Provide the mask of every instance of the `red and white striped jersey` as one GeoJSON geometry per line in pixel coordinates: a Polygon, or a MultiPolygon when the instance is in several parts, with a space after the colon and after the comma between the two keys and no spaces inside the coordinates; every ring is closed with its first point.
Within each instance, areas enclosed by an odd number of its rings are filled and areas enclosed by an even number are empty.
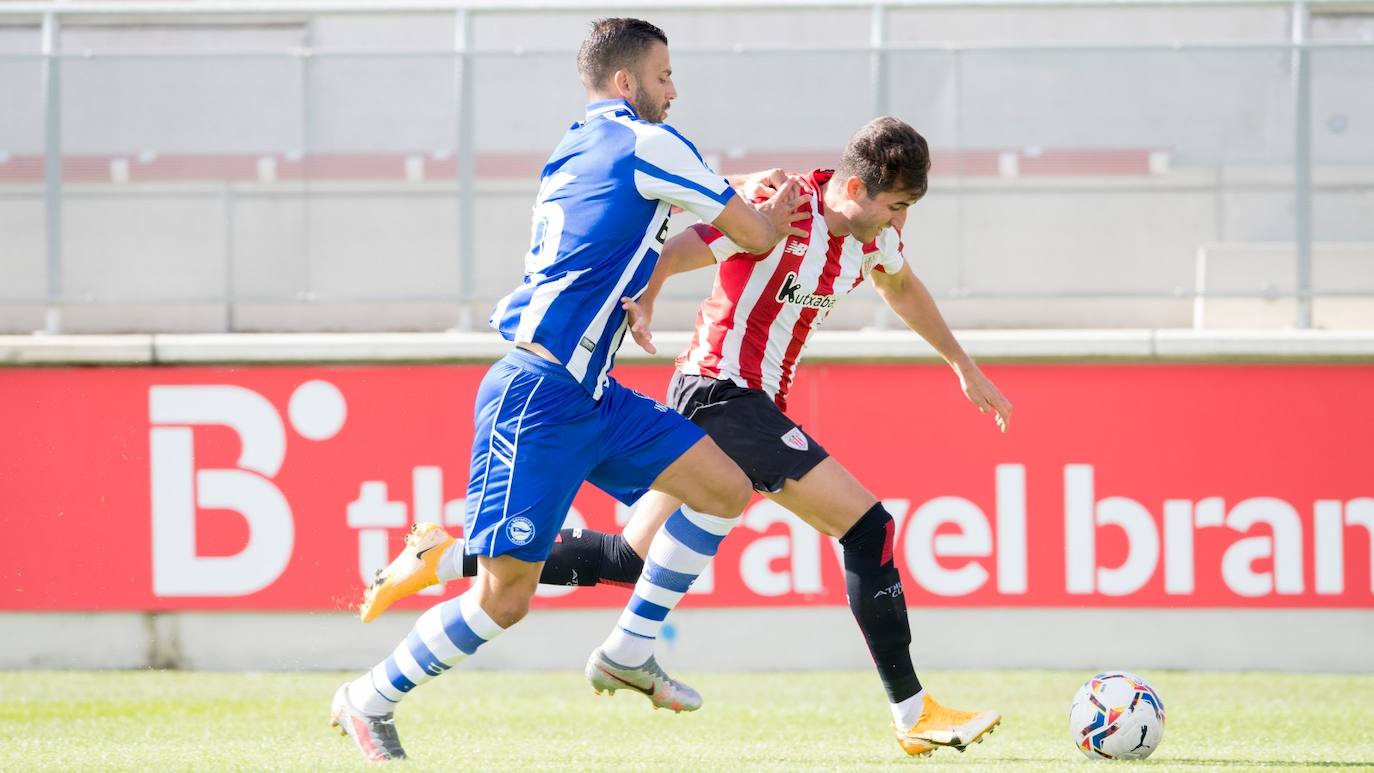
{"type": "Polygon", "coordinates": [[[840,299],[861,284],[874,269],[892,274],[905,263],[900,234],[895,228],[885,228],[874,242],[863,244],[851,236],[831,236],[825,223],[822,188],[834,171],[815,170],[805,179],[804,190],[810,196],[800,209],[813,215],[795,224],[810,234],[806,237],[789,236],[766,255],[748,254],[714,227],[702,224],[693,227],[717,258],[718,266],[712,295],[700,305],[690,346],[675,362],[682,373],[728,379],[741,386],[765,391],[782,410],[805,344],[840,299]]]}

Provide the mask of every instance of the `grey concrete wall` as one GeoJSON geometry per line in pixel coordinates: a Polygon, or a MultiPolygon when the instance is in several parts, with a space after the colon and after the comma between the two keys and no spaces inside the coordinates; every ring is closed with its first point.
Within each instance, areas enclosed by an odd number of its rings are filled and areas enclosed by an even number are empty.
{"type": "MultiPolygon", "coordinates": [[[[65,51],[101,54],[96,60],[68,60],[63,66],[64,143],[69,152],[258,152],[451,149],[455,144],[454,61],[450,56],[391,58],[337,56],[337,51],[443,51],[453,48],[454,26],[448,14],[276,17],[218,22],[206,19],[69,22],[60,40],[65,51]],[[211,59],[130,58],[130,54],[161,51],[215,54],[211,59]],[[321,55],[306,62],[290,54],[305,46],[321,55]]],[[[888,108],[929,132],[936,147],[1105,146],[1168,146],[1181,158],[1277,159],[1291,155],[1291,97],[1287,96],[1289,57],[1280,51],[1097,51],[972,51],[891,55],[888,108]]],[[[866,10],[652,12],[680,52],[675,74],[681,97],[673,118],[705,147],[825,148],[839,145],[870,111],[867,53],[756,52],[744,55],[692,54],[691,49],[866,46],[870,21],[866,10]],[[762,117],[783,116],[820,98],[827,107],[772,133],[762,117]]],[[[900,44],[1062,44],[1285,43],[1290,34],[1287,8],[1120,7],[1069,9],[902,9],[889,12],[888,40],[900,44]]],[[[481,13],[473,23],[478,109],[474,127],[479,149],[546,149],[582,102],[572,58],[591,13],[481,13]]],[[[1374,115],[1374,105],[1358,85],[1374,73],[1374,58],[1365,51],[1322,52],[1312,58],[1318,142],[1345,158],[1371,158],[1356,129],[1374,115]],[[1345,115],[1344,137],[1326,137],[1325,118],[1345,115]]],[[[0,151],[28,150],[41,141],[41,125],[18,117],[35,115],[41,92],[34,63],[13,59],[0,65],[0,78],[13,84],[20,109],[0,121],[0,151]]],[[[37,27],[0,27],[0,53],[36,52],[37,27]]],[[[1314,36],[1359,40],[1370,24],[1313,24],[1314,36]]]]}
{"type": "MultiPolygon", "coordinates": [[[[1374,673],[1374,612],[1364,610],[911,609],[917,669],[1186,669],[1374,673]]],[[[367,626],[345,613],[222,613],[125,613],[0,613],[0,669],[179,667],[210,670],[297,670],[364,669],[386,655],[414,624],[414,613],[392,613],[367,626]]],[[[661,646],[661,659],[672,668],[694,671],[829,670],[872,667],[861,637],[846,607],[772,609],[681,609],[671,618],[673,633],[661,646]]],[[[614,624],[618,609],[537,611],[476,655],[464,668],[524,670],[576,670],[614,624]]]]}
{"type": "MultiPolygon", "coordinates": [[[[474,283],[462,305],[455,192],[451,183],[316,184],[306,194],[298,184],[72,184],[64,200],[63,284],[68,332],[167,330],[190,332],[228,330],[227,299],[235,302],[233,325],[238,330],[368,330],[445,329],[459,324],[464,312],[480,325],[494,301],[520,281],[533,186],[525,182],[483,183],[479,188],[474,283]]],[[[1031,178],[933,182],[933,193],[912,211],[905,239],[912,264],[959,327],[1165,327],[1191,324],[1191,301],[1167,296],[1194,290],[1198,247],[1217,242],[1292,242],[1291,193],[1281,173],[1267,169],[1233,171],[1222,180],[1197,170],[1180,170],[1152,178],[1031,178]],[[1037,299],[1056,294],[1163,295],[1149,300],[1074,300],[1048,305],[1037,299]]],[[[36,185],[0,193],[0,250],[0,332],[26,332],[40,327],[48,278],[42,236],[44,213],[36,185]]],[[[1319,241],[1374,243],[1374,172],[1371,168],[1319,174],[1314,201],[1315,232],[1319,241]]],[[[711,271],[674,279],[657,317],[662,330],[690,328],[697,302],[710,291],[711,271]]],[[[838,307],[826,325],[840,330],[896,324],[873,292],[862,287],[838,307]]],[[[1374,262],[1350,263],[1321,285],[1328,289],[1374,292],[1374,262]]],[[[1265,264],[1280,273],[1292,258],[1265,264]]],[[[1316,273],[1326,268],[1318,251],[1316,273]]]]}
{"type": "MultiPolygon", "coordinates": [[[[230,55],[194,35],[167,45],[167,52],[201,51],[212,56],[132,56],[121,31],[74,32],[71,51],[92,43],[98,57],[62,62],[63,145],[65,153],[249,153],[452,152],[457,144],[455,58],[448,54],[388,57],[340,54],[324,49],[307,61],[292,55],[301,33],[272,30],[272,45],[232,46],[241,56],[230,55]]],[[[892,53],[883,108],[922,128],[936,148],[1065,148],[1141,147],[1167,149],[1182,163],[1274,163],[1292,160],[1293,132],[1290,56],[1281,50],[1113,51],[1101,48],[1088,51],[1041,50],[892,53]]],[[[874,114],[867,52],[787,52],[695,53],[686,43],[673,59],[679,98],[670,119],[706,150],[837,150],[857,126],[874,114]],[[799,105],[815,105],[802,122],[793,118],[799,105]]],[[[573,67],[573,44],[560,51],[511,54],[511,49],[536,46],[520,38],[474,58],[475,147],[484,152],[547,152],[585,101],[573,67]]],[[[1326,161],[1370,162],[1367,122],[1374,119],[1374,101],[1360,85],[1374,76],[1374,56],[1367,50],[1319,51],[1311,57],[1315,152],[1326,161]]],[[[42,145],[40,69],[33,59],[0,62],[0,81],[20,108],[0,119],[0,152],[35,153],[42,145]]],[[[349,38],[350,52],[375,47],[412,48],[400,41],[375,40],[364,46],[349,38]]],[[[1066,34],[1065,43],[1109,42],[1066,34]]],[[[805,36],[787,45],[806,47],[805,36]]]]}

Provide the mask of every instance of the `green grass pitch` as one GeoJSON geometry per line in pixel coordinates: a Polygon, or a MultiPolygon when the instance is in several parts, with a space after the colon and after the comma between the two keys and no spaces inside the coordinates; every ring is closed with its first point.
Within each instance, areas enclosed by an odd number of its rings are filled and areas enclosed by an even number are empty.
{"type": "MultiPolygon", "coordinates": [[[[596,698],[578,674],[464,672],[459,669],[418,690],[398,712],[398,727],[411,758],[405,770],[641,770],[645,771],[834,770],[1103,771],[1129,766],[1161,770],[1374,770],[1374,676],[1145,672],[1167,703],[1168,723],[1163,743],[1149,761],[1133,763],[1087,761],[1071,746],[1065,725],[1069,700],[1087,672],[926,672],[923,683],[944,702],[960,708],[999,708],[1004,724],[984,742],[962,754],[945,748],[924,759],[907,759],[891,737],[883,696],[874,675],[862,672],[727,674],[682,674],[703,692],[707,704],[695,715],[651,710],[647,702],[632,693],[596,698]]],[[[365,766],[351,742],[330,732],[327,705],[343,674],[309,673],[269,674],[161,672],[0,672],[0,771],[358,770],[365,766]]]]}

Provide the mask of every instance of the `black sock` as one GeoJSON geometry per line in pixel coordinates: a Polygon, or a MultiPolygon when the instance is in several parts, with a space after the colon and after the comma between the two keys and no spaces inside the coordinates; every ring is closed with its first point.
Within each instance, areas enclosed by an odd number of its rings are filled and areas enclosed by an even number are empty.
{"type": "Polygon", "coordinates": [[[921,690],[910,656],[911,635],[901,578],[893,559],[895,522],[879,502],[865,513],[840,540],[843,550],[847,594],[850,607],[863,634],[890,701],[896,703],[911,697],[921,690]]]}
{"type": "MultiPolygon", "coordinates": [[[[541,572],[540,584],[570,586],[592,586],[602,583],[633,587],[637,581],[643,568],[643,561],[628,544],[621,533],[612,535],[588,529],[564,529],[560,533],[541,572]]],[[[477,574],[477,556],[465,555],[462,576],[471,577],[477,574]]]]}

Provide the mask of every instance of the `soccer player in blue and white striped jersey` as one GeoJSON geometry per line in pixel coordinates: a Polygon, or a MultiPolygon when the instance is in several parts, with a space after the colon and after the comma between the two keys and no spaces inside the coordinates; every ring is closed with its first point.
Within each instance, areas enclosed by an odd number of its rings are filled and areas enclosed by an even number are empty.
{"type": "Polygon", "coordinates": [[[332,718],[370,760],[405,757],[394,726],[393,708],[413,688],[442,673],[524,617],[549,553],[581,482],[589,481],[629,505],[652,487],[683,502],[651,544],[643,574],[617,627],[587,662],[586,674],[597,691],[627,689],[645,694],[656,706],[691,711],[702,705],[698,693],[664,673],[654,658],[654,643],[664,620],[709,561],[751,497],[751,482],[702,430],[669,408],[618,384],[609,374],[629,322],[626,309],[644,292],[663,248],[670,210],[675,205],[716,226],[744,249],[765,253],[786,236],[804,234],[791,223],[802,218],[800,190],[790,182],[765,204],[749,205],[706,164],[692,143],[663,122],[675,94],[665,33],[642,20],[615,18],[595,22],[578,55],[578,69],[590,99],[585,119],[570,128],[542,171],[523,283],[497,305],[490,323],[516,348],[489,370],[478,391],[465,524],[466,552],[480,557],[477,577],[468,593],[429,609],[388,658],[335,693],[332,718]]]}

